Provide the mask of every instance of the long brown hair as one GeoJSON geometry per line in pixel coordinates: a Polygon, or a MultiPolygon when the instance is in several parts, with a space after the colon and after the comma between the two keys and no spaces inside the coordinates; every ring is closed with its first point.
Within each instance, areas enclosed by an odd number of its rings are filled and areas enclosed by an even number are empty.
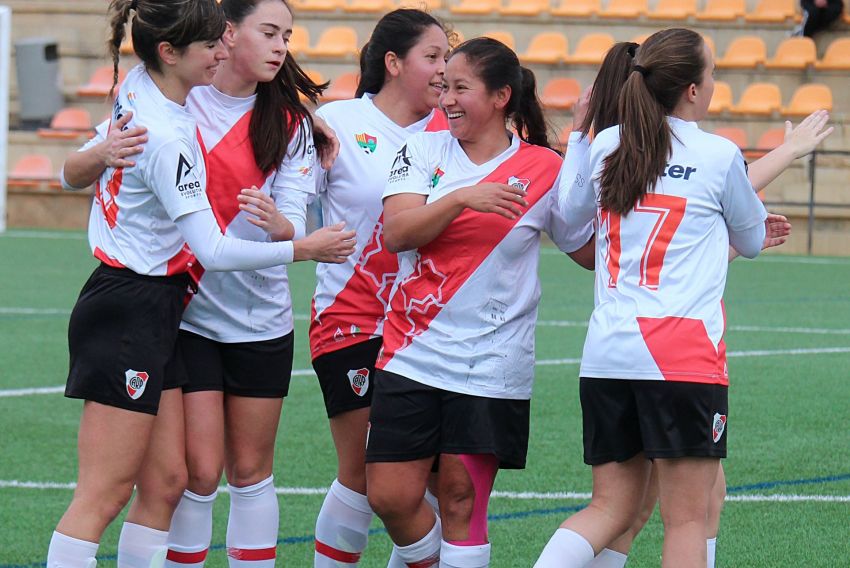
{"type": "Polygon", "coordinates": [[[605,129],[620,123],[618,112],[618,102],[622,88],[632,71],[634,58],[639,45],[633,42],[621,42],[614,45],[607,53],[592,86],[586,115],[580,127],[583,136],[589,135],[592,130],[598,133],[605,129]]]}
{"type": "MultiPolygon", "coordinates": [[[[313,131],[312,118],[308,110],[298,97],[300,92],[315,104],[318,96],[328,87],[328,83],[316,84],[311,80],[297,63],[291,53],[287,51],[283,64],[272,81],[258,83],[255,102],[249,126],[249,135],[256,164],[261,171],[268,173],[279,166],[285,157],[289,143],[297,134],[298,138],[298,149],[302,152],[306,150],[306,141],[303,131],[298,128],[305,120],[313,131]]],[[[267,0],[222,0],[221,5],[227,20],[235,25],[239,24],[256,9],[259,4],[267,0]]],[[[331,142],[318,132],[313,132],[314,144],[321,149],[331,142]]],[[[292,9],[287,0],[279,0],[291,13],[292,9]]]]}
{"type": "Polygon", "coordinates": [[[680,27],[656,32],[646,40],[637,52],[632,70],[622,89],[618,105],[620,144],[605,160],[600,180],[601,189],[600,200],[601,207],[623,215],[627,214],[645,194],[654,190],[672,150],[672,132],[665,117],[674,110],[688,86],[701,83],[706,63],[703,52],[703,38],[697,33],[680,27]]]}
{"type": "Polygon", "coordinates": [[[221,38],[226,26],[224,14],[216,0],[112,0],[109,7],[111,36],[107,43],[113,62],[113,84],[110,94],[110,98],[118,81],[119,49],[125,37],[125,28],[132,11],[136,12],[130,25],[134,51],[148,69],[159,72],[161,68],[157,47],[160,42],[169,42],[176,50],[182,50],[195,41],[216,41],[221,38]]]}

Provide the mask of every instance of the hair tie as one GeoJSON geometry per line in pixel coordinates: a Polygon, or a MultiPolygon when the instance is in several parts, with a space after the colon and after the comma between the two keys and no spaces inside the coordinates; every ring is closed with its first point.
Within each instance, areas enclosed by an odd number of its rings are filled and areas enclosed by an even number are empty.
{"type": "Polygon", "coordinates": [[[131,10],[137,10],[138,6],[138,0],[132,0],[130,7],[131,10]]]}
{"type": "Polygon", "coordinates": [[[636,50],[638,46],[637,44],[631,44],[627,50],[628,55],[632,58],[634,58],[636,53],[636,50]]]}
{"type": "Polygon", "coordinates": [[[643,66],[635,64],[637,65],[634,65],[633,70],[638,72],[645,78],[649,75],[650,71],[646,69],[643,66]]]}

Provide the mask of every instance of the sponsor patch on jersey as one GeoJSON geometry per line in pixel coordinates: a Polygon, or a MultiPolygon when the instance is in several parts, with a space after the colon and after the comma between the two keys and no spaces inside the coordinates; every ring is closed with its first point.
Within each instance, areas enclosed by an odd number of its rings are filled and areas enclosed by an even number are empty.
{"type": "Polygon", "coordinates": [[[299,168],[299,172],[304,178],[312,174],[313,168],[310,166],[303,166],[299,168]]]}
{"type": "Polygon", "coordinates": [[[406,179],[410,175],[411,161],[410,157],[408,154],[407,145],[405,143],[397,153],[391,168],[388,183],[392,183],[406,179]]]}
{"type": "Polygon", "coordinates": [[[727,419],[727,415],[722,415],[716,412],[713,419],[712,434],[714,443],[718,442],[722,436],[724,432],[727,419]]]}
{"type": "Polygon", "coordinates": [[[180,153],[178,161],[175,186],[181,197],[189,199],[193,198],[201,194],[203,190],[194,165],[189,161],[183,153],[180,153]]]}
{"type": "Polygon", "coordinates": [[[435,188],[438,184],[441,178],[445,173],[440,167],[437,167],[434,172],[432,176],[431,183],[432,188],[435,188]]]}
{"type": "Polygon", "coordinates": [[[507,185],[512,187],[526,191],[529,184],[530,184],[530,180],[525,178],[520,178],[513,176],[508,177],[507,185]]]}
{"type": "Polygon", "coordinates": [[[352,389],[357,396],[362,397],[365,395],[369,387],[369,369],[365,368],[360,368],[362,369],[350,370],[347,373],[352,389]]]}
{"type": "Polygon", "coordinates": [[[367,154],[371,154],[375,152],[377,144],[377,138],[371,135],[364,132],[365,133],[355,134],[355,138],[359,147],[367,154]]]}
{"type": "Polygon", "coordinates": [[[125,383],[127,393],[132,400],[136,400],[141,397],[144,392],[149,376],[147,372],[139,371],[129,369],[125,371],[125,383]]]}

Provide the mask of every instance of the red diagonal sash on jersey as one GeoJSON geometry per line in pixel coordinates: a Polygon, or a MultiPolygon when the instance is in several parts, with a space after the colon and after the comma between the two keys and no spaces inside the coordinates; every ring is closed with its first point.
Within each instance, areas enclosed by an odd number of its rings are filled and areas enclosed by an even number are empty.
{"type": "MultiPolygon", "coordinates": [[[[367,340],[375,334],[384,318],[390,293],[399,268],[397,255],[386,251],[383,240],[383,215],[381,215],[373,229],[370,239],[357,260],[352,275],[327,308],[317,315],[314,301],[311,309],[310,342],[312,358],[367,340]]],[[[425,129],[430,132],[446,130],[448,126],[446,114],[437,108],[425,129]]]]}
{"type": "MultiPolygon", "coordinates": [[[[453,221],[434,241],[418,249],[418,259],[413,273],[402,282],[392,299],[391,308],[385,323],[383,354],[378,366],[383,368],[396,352],[408,346],[412,339],[426,331],[432,321],[470,277],[516,225],[521,219],[511,220],[492,213],[482,213],[467,209],[453,221]]],[[[555,153],[543,148],[522,143],[518,151],[480,182],[506,183],[509,178],[519,178],[526,185],[526,199],[530,208],[546,195],[551,188],[559,172],[561,160],[555,153]]]]}

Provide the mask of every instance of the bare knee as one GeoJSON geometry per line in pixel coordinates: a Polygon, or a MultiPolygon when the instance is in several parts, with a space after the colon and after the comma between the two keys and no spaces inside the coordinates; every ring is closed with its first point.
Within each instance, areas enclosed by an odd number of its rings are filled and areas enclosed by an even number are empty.
{"type": "Polygon", "coordinates": [[[176,508],[188,484],[188,472],[184,466],[176,466],[165,469],[160,469],[152,475],[148,475],[137,485],[138,499],[148,502],[156,501],[172,509],[176,508]]]}
{"type": "Polygon", "coordinates": [[[187,488],[194,493],[200,495],[209,495],[216,491],[220,483],[222,474],[222,467],[218,464],[193,464],[187,475],[187,488]]]}
{"type": "Polygon", "coordinates": [[[441,480],[439,495],[440,515],[445,521],[447,525],[468,525],[472,517],[475,503],[475,490],[471,483],[453,482],[447,483],[441,480]]]}
{"type": "Polygon", "coordinates": [[[424,490],[420,493],[408,491],[396,491],[396,487],[387,489],[377,486],[373,483],[368,490],[367,497],[371,508],[381,519],[401,519],[413,516],[420,506],[423,500],[424,490]]]}
{"type": "Polygon", "coordinates": [[[253,460],[249,461],[241,460],[229,465],[227,473],[227,479],[229,484],[237,487],[247,487],[258,483],[268,478],[271,474],[271,464],[266,464],[264,460],[260,462],[253,460]]]}
{"type": "Polygon", "coordinates": [[[93,515],[106,525],[117,517],[132,498],[134,483],[128,482],[107,488],[99,488],[99,490],[83,489],[76,492],[71,505],[74,509],[81,510],[93,515]]]}

